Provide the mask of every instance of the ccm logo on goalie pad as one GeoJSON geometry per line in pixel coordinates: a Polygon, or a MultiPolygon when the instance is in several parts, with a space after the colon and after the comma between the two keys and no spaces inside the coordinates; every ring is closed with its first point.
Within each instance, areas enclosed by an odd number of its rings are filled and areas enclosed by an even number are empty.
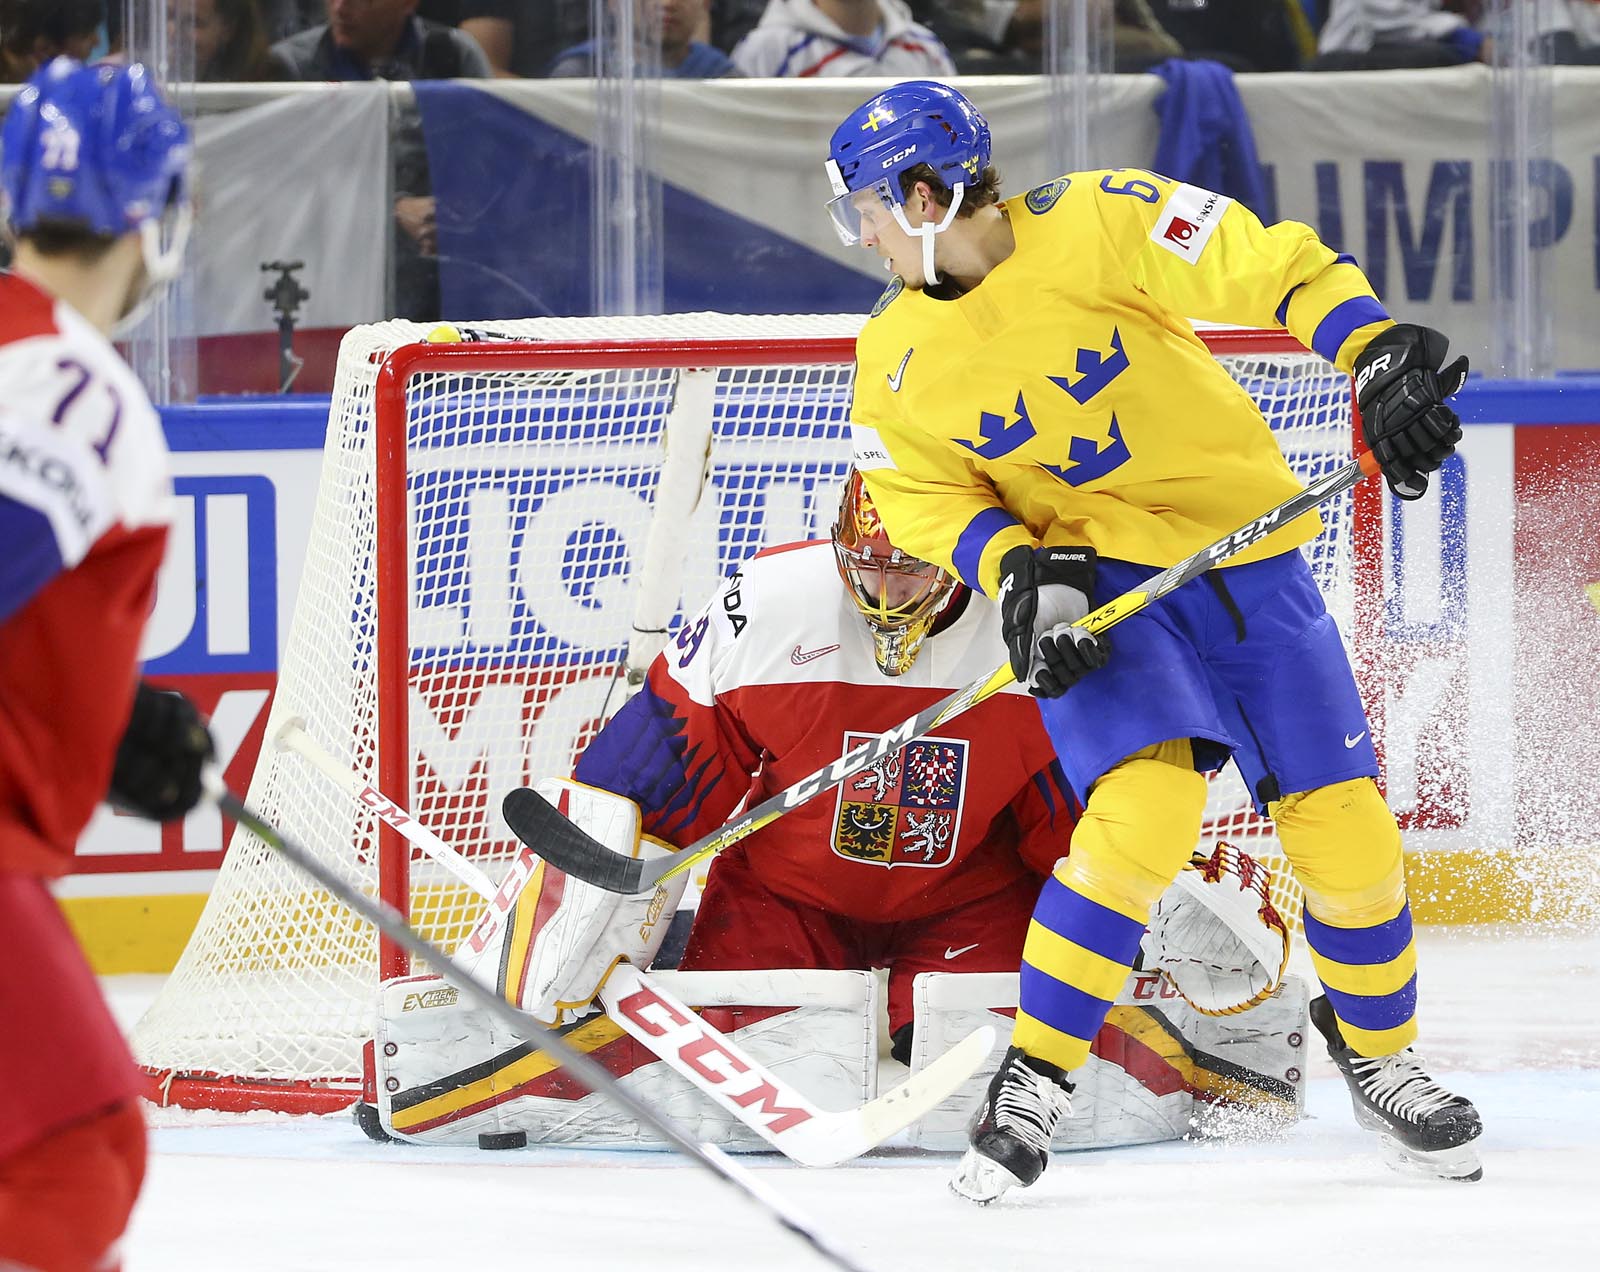
{"type": "Polygon", "coordinates": [[[698,1016],[691,1013],[686,1017],[646,987],[615,1002],[609,1010],[628,1019],[653,1038],[661,1039],[661,1048],[669,1049],[710,1084],[724,1087],[726,1096],[737,1106],[750,1109],[767,1118],[771,1131],[782,1132],[811,1120],[810,1112],[778,1103],[778,1089],[766,1080],[752,1077],[749,1066],[726,1047],[719,1036],[705,1029],[698,1016]]]}
{"type": "Polygon", "coordinates": [[[1158,999],[1169,1000],[1178,1000],[1183,997],[1160,973],[1135,973],[1131,979],[1129,987],[1133,999],[1139,1001],[1158,999]]]}
{"type": "Polygon", "coordinates": [[[465,948],[472,953],[481,955],[499,932],[507,915],[541,862],[528,847],[524,847],[508,872],[489,907],[483,914],[465,942],[465,948]]]}

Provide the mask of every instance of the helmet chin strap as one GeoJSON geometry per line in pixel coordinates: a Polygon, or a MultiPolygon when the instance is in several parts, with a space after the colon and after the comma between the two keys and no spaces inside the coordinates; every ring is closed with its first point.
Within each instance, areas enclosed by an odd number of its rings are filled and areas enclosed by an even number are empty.
{"type": "Polygon", "coordinates": [[[891,209],[891,214],[902,230],[909,236],[922,239],[922,262],[924,273],[924,285],[938,283],[940,279],[934,264],[935,236],[946,228],[954,219],[963,199],[964,182],[957,182],[953,185],[950,205],[939,222],[926,221],[918,227],[912,227],[906,219],[902,204],[894,204],[891,209]]]}
{"type": "Polygon", "coordinates": [[[144,267],[143,274],[130,297],[126,311],[114,326],[113,333],[114,338],[125,338],[143,321],[167,287],[179,274],[192,223],[192,210],[186,202],[173,208],[167,243],[163,247],[161,222],[156,218],[147,218],[139,226],[141,255],[144,267]]]}

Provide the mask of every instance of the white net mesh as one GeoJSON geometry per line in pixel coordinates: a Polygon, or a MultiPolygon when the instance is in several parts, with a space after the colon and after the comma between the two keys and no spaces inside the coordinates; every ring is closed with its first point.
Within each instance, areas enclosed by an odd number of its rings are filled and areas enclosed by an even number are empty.
{"type": "MultiPolygon", "coordinates": [[[[654,595],[663,627],[682,601],[691,611],[738,562],[764,545],[826,534],[848,457],[849,347],[861,318],[685,316],[494,322],[493,331],[520,339],[597,342],[641,339],[734,341],[717,351],[680,352],[662,369],[625,356],[594,370],[551,369],[529,350],[511,350],[489,371],[422,365],[405,390],[403,469],[410,536],[377,520],[374,392],[384,354],[424,338],[428,328],[396,321],[353,330],[343,343],[309,550],[262,755],[248,802],[368,893],[379,893],[377,820],[304,760],[271,744],[277,725],[293,717],[342,764],[376,784],[381,697],[378,630],[407,633],[402,702],[411,741],[402,789],[384,791],[496,879],[515,846],[497,811],[506,790],[569,769],[575,752],[622,699],[615,680],[642,597],[654,595]],[[401,613],[378,614],[379,534],[404,561],[410,596],[401,613]],[[737,342],[778,341],[795,350],[821,340],[842,340],[821,364],[750,352],[737,342]],[[694,502],[708,422],[706,481],[694,502]]],[[[191,944],[133,1038],[140,1063],[159,1073],[218,1074],[272,1083],[352,1080],[371,1027],[379,969],[376,936],[247,834],[237,833],[191,944]]],[[[1309,481],[1350,456],[1350,382],[1311,354],[1265,352],[1266,338],[1227,352],[1222,360],[1262,404],[1295,468],[1309,481]]],[[[477,913],[478,902],[434,864],[410,855],[410,917],[425,937],[452,949],[477,913]]],[[[1215,784],[1207,832],[1271,859],[1275,844],[1233,778],[1215,784]]],[[[1348,500],[1308,555],[1347,632],[1352,592],[1348,500]]]]}

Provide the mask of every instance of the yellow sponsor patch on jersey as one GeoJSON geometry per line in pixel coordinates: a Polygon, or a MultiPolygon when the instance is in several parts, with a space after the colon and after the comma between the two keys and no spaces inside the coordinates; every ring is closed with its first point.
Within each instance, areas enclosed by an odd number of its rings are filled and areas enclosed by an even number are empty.
{"type": "Polygon", "coordinates": [[[874,305],[869,316],[876,317],[884,311],[903,290],[905,285],[903,280],[900,276],[896,275],[874,305]]]}
{"type": "Polygon", "coordinates": [[[1024,202],[1028,210],[1036,215],[1042,215],[1051,209],[1070,185],[1070,178],[1062,177],[1030,190],[1025,197],[1024,202]]]}

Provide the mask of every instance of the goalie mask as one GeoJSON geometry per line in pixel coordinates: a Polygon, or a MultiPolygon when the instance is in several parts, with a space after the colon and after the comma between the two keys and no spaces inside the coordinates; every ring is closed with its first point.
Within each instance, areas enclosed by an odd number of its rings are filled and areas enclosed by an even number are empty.
{"type": "Polygon", "coordinates": [[[911,667],[926,636],[953,593],[956,580],[941,568],[900,551],[890,540],[859,472],[850,470],[832,533],[837,566],[851,597],[872,632],[877,666],[887,676],[901,676],[911,667]]]}

